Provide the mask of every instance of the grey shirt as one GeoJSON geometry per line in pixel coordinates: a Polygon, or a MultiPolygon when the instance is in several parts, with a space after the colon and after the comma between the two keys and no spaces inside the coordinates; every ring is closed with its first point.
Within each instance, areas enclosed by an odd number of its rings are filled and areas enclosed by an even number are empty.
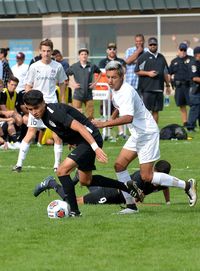
{"type": "Polygon", "coordinates": [[[80,84],[80,88],[75,89],[74,93],[73,98],[78,100],[83,101],[91,100],[92,98],[92,89],[89,88],[90,83],[94,82],[93,81],[93,77],[94,73],[101,73],[101,70],[94,64],[89,63],[91,62],[87,62],[85,67],[82,66],[79,60],[78,62],[71,65],[67,71],[67,75],[69,76],[73,75],[76,82],[80,84]]]}

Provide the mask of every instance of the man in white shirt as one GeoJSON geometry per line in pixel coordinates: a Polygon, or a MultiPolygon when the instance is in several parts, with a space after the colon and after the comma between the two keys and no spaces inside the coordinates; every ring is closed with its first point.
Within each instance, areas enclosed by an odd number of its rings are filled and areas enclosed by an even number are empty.
{"type": "Polygon", "coordinates": [[[19,52],[16,56],[16,62],[17,62],[11,69],[13,73],[14,76],[18,78],[19,82],[19,83],[16,89],[17,93],[25,89],[25,80],[26,76],[29,66],[29,65],[24,63],[25,59],[25,54],[23,52],[19,52]]]}
{"type": "Polygon", "coordinates": [[[141,190],[137,186],[135,182],[132,182],[129,174],[127,168],[130,163],[138,157],[140,166],[140,172],[142,180],[146,182],[150,182],[155,185],[168,186],[168,187],[172,186],[184,189],[189,198],[189,205],[194,206],[197,200],[196,191],[196,182],[193,178],[186,182],[168,174],[159,172],[153,172],[153,166],[155,161],[160,158],[159,143],[159,130],[157,125],[150,112],[145,107],[143,102],[134,88],[129,84],[124,82],[124,70],[120,63],[116,61],[110,61],[106,67],[106,73],[109,85],[112,91],[112,99],[114,107],[116,108],[111,117],[111,119],[104,122],[96,120],[92,121],[95,126],[99,128],[109,127],[127,124],[131,135],[130,136],[125,144],[115,162],[114,168],[119,181],[125,183],[129,189],[132,188],[132,198],[128,193],[123,192],[126,202],[127,208],[119,212],[122,214],[137,213],[138,211],[134,198],[138,198],[141,202],[144,196],[141,190]]]}
{"type": "MultiPolygon", "coordinates": [[[[68,79],[63,68],[61,64],[51,59],[51,57],[53,50],[53,44],[51,40],[47,39],[40,42],[40,49],[41,59],[31,65],[27,73],[25,91],[27,92],[33,89],[40,90],[43,94],[44,99],[46,103],[58,103],[56,92],[56,84],[58,83],[60,88],[61,96],[61,102],[65,103],[65,86],[64,81],[68,79]]],[[[29,113],[28,124],[28,130],[26,135],[23,140],[22,140],[18,157],[17,164],[13,167],[13,171],[19,172],[22,170],[22,166],[28,152],[31,142],[34,138],[38,129],[45,128],[45,127],[42,121],[35,118],[29,113]]],[[[55,134],[53,134],[54,144],[54,157],[55,155],[54,170],[57,169],[61,159],[62,149],[62,142],[60,138],[55,134]]]]}

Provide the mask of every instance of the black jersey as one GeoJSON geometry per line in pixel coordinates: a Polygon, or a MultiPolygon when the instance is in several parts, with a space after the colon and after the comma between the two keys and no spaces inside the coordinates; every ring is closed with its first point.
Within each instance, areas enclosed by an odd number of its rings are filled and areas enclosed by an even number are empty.
{"type": "Polygon", "coordinates": [[[75,120],[79,122],[86,127],[89,132],[90,132],[94,139],[99,138],[100,134],[99,130],[81,113],[76,109],[68,105],[60,103],[50,103],[52,104],[47,104],[45,112],[42,118],[42,120],[47,127],[53,131],[66,143],[73,145],[77,145],[84,141],[85,143],[85,139],[79,133],[75,131],[70,128],[72,121],[75,120]]]}
{"type": "Polygon", "coordinates": [[[145,71],[149,71],[154,70],[158,73],[157,74],[156,76],[152,78],[148,76],[139,76],[139,86],[138,86],[141,92],[163,91],[164,89],[164,74],[168,73],[168,66],[165,58],[162,54],[158,53],[157,57],[156,57],[148,51],[147,51],[140,56],[137,61],[135,69],[135,72],[138,72],[142,70],[145,71]]]}
{"type": "Polygon", "coordinates": [[[150,182],[144,182],[141,177],[140,172],[141,171],[138,171],[134,172],[134,173],[130,175],[132,180],[134,180],[139,188],[143,191],[145,195],[152,194],[150,193],[155,192],[166,189],[168,187],[162,186],[156,186],[154,185],[150,182]]]}

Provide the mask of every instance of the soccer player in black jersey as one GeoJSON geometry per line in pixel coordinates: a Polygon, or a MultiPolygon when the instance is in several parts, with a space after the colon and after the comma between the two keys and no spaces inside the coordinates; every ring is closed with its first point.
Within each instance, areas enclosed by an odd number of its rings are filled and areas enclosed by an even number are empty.
{"type": "MultiPolygon", "coordinates": [[[[43,98],[42,92],[37,90],[31,90],[24,94],[24,103],[29,112],[37,119],[41,119],[46,126],[53,131],[65,142],[74,147],[72,151],[64,161],[59,166],[57,170],[57,175],[61,183],[66,196],[65,199],[69,204],[71,209],[71,216],[79,216],[80,212],[78,208],[73,181],[71,180],[70,173],[76,168],[78,168],[79,180],[82,185],[103,186],[117,188],[129,192],[127,186],[123,183],[105,179],[96,177],[92,178],[92,170],[96,169],[95,164],[95,156],[99,162],[105,163],[108,161],[107,156],[102,149],[103,141],[99,130],[82,114],[76,109],[68,105],[60,103],[54,103],[46,104],[43,98]]],[[[48,187],[51,187],[51,183],[55,179],[50,176],[45,179],[39,186],[35,194],[37,196],[48,187]]]]}

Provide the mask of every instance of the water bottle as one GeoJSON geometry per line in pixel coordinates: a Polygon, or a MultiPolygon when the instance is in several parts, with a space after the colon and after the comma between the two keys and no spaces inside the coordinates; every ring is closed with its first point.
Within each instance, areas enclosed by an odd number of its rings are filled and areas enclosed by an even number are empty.
{"type": "Polygon", "coordinates": [[[167,94],[164,98],[164,106],[169,106],[170,102],[169,96],[167,94]]]}

